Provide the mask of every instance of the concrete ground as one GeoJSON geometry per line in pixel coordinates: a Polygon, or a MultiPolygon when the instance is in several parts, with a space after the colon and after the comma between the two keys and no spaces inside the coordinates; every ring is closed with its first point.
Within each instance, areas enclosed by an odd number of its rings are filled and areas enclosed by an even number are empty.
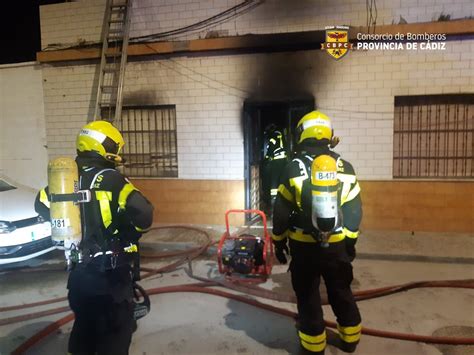
{"type": "MultiPolygon", "coordinates": [[[[151,313],[140,321],[130,349],[130,354],[300,354],[300,350],[294,325],[291,319],[227,299],[205,294],[178,293],[153,296],[151,313]]],[[[354,263],[353,290],[362,290],[420,280],[474,279],[474,236],[424,233],[374,232],[361,234],[358,250],[359,256],[354,263]]],[[[474,291],[465,289],[429,288],[413,290],[381,298],[359,302],[364,327],[415,334],[474,338],[474,291]]],[[[0,307],[37,301],[65,295],[66,271],[30,272],[18,270],[12,273],[0,272],[0,307]]],[[[363,336],[356,354],[417,354],[437,354],[454,355],[474,353],[474,347],[432,345],[367,336],[363,336]]],[[[65,313],[0,327],[0,354],[7,354],[29,337],[53,321],[62,317],[65,313]]],[[[144,253],[150,249],[169,250],[189,247],[198,237],[197,233],[174,229],[156,231],[144,237],[144,253]]],[[[35,347],[27,354],[65,354],[71,323],[35,347]]],[[[181,284],[192,282],[182,267],[173,272],[155,276],[140,283],[146,288],[181,284]]],[[[271,278],[262,287],[284,293],[292,293],[287,266],[276,265],[271,278]]],[[[206,277],[219,277],[213,250],[193,262],[195,274],[206,277]]],[[[62,253],[54,252],[30,263],[48,268],[61,266],[62,253]]],[[[0,313],[0,319],[52,308],[52,305],[21,311],[0,313]]],[[[296,311],[295,305],[264,300],[260,301],[296,311]]],[[[336,347],[329,345],[325,354],[343,354],[336,347]]],[[[221,227],[208,229],[213,238],[219,238],[221,227]]],[[[334,320],[330,307],[324,306],[325,319],[334,320]]],[[[150,266],[164,265],[164,262],[143,262],[150,266]]],[[[67,305],[63,303],[54,306],[67,305]]]]}

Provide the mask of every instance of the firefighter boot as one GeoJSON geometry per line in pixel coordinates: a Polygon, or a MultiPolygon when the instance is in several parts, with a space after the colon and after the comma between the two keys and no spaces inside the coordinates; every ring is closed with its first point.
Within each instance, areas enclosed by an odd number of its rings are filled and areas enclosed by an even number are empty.
{"type": "Polygon", "coordinates": [[[299,350],[298,355],[325,355],[325,351],[324,350],[319,352],[313,352],[306,349],[302,346],[300,346],[300,352],[299,350]]]}
{"type": "Polygon", "coordinates": [[[357,347],[359,341],[351,343],[340,340],[340,344],[339,348],[344,352],[349,353],[354,353],[357,347]]]}

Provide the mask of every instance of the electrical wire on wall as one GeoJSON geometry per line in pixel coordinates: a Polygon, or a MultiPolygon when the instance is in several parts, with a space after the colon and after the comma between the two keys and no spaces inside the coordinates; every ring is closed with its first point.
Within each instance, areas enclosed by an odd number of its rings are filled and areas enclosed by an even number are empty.
{"type": "Polygon", "coordinates": [[[377,22],[378,12],[376,0],[366,0],[366,4],[367,20],[366,25],[367,23],[367,32],[370,33],[372,28],[373,33],[375,33],[375,29],[377,22]]]}
{"type": "Polygon", "coordinates": [[[148,35],[133,37],[129,41],[134,43],[153,42],[165,38],[170,39],[170,37],[175,38],[183,35],[187,35],[198,32],[202,32],[234,19],[250,11],[264,3],[264,0],[248,0],[202,21],[177,29],[148,35]]]}
{"type": "MultiPolygon", "coordinates": [[[[252,93],[243,89],[230,85],[206,75],[199,72],[175,60],[168,58],[167,60],[188,71],[193,74],[198,75],[202,78],[207,79],[207,82],[202,80],[198,80],[191,75],[184,72],[178,70],[164,63],[164,61],[159,61],[160,65],[164,67],[188,78],[194,81],[202,84],[210,88],[218,91],[241,99],[245,99],[249,97],[252,93]],[[245,94],[243,95],[238,94],[234,94],[231,92],[223,91],[223,88],[227,88],[245,94]],[[219,87],[211,86],[208,82],[213,82],[222,86],[223,87],[219,87]]],[[[379,117],[372,119],[379,120],[393,120],[393,111],[359,111],[351,109],[333,108],[318,106],[319,109],[341,113],[363,113],[369,115],[376,115],[379,117]],[[380,118],[384,115],[390,115],[386,118],[380,118]]],[[[369,116],[367,119],[371,119],[369,116]]],[[[152,49],[152,47],[148,47],[152,49]]]]}
{"type": "MultiPolygon", "coordinates": [[[[129,43],[143,43],[149,48],[158,54],[161,54],[146,43],[173,38],[177,38],[194,33],[202,32],[219,25],[233,20],[263,4],[266,0],[247,0],[211,17],[188,26],[168,31],[130,38],[129,43]]],[[[201,73],[171,58],[165,59],[183,70],[179,70],[170,65],[166,64],[165,60],[159,60],[160,65],[179,74],[184,76],[209,88],[240,99],[245,99],[252,95],[252,93],[239,87],[233,86],[201,73]],[[195,75],[199,76],[198,80],[195,75]]],[[[346,109],[323,107],[318,107],[323,110],[338,112],[344,116],[345,113],[361,113],[366,114],[366,119],[383,120],[393,120],[393,111],[358,111],[350,109],[346,109]]],[[[366,0],[367,16],[367,24],[368,30],[372,27],[375,32],[377,16],[377,7],[376,0],[366,0]]],[[[51,50],[77,48],[82,48],[99,44],[98,41],[93,43],[69,46],[65,47],[61,45],[51,45],[45,48],[51,50]]],[[[350,119],[350,116],[339,118],[346,119],[350,119]]]]}
{"type": "MultiPolygon", "coordinates": [[[[250,92],[234,86],[230,85],[206,75],[199,72],[171,58],[167,58],[166,60],[171,62],[180,67],[184,70],[190,72],[188,73],[184,72],[172,67],[172,66],[165,64],[165,60],[159,61],[159,64],[167,69],[171,70],[192,80],[196,82],[204,85],[208,88],[213,89],[228,95],[236,97],[240,99],[244,99],[248,98],[251,94],[250,92]],[[207,79],[203,80],[197,79],[190,74],[198,75],[201,78],[207,79]],[[210,83],[220,84],[221,87],[211,86],[210,83]],[[224,91],[225,88],[233,90],[233,92],[224,91]]],[[[148,47],[154,50],[152,47],[146,46],[148,47]]]]}
{"type": "MultiPolygon", "coordinates": [[[[264,3],[265,0],[247,0],[239,4],[206,19],[187,26],[167,31],[161,32],[140,36],[132,37],[129,39],[129,43],[140,43],[153,42],[166,39],[170,40],[197,33],[201,33],[217,26],[228,22],[234,20],[240,16],[245,14],[264,3]]],[[[102,42],[80,42],[82,43],[72,45],[68,44],[51,44],[41,50],[52,50],[65,49],[82,48],[96,46],[102,42]]]]}
{"type": "MultiPolygon", "coordinates": [[[[168,64],[163,60],[158,61],[161,66],[183,76],[187,77],[193,81],[206,86],[206,87],[240,99],[248,99],[252,94],[251,92],[235,86],[230,85],[226,83],[199,72],[171,58],[167,58],[166,61],[168,61],[183,69],[183,71],[179,70],[168,64]],[[211,83],[218,84],[218,86],[211,85],[211,83]],[[196,78],[193,74],[198,76],[200,79],[196,78]],[[225,90],[226,88],[231,90],[225,90]]],[[[389,111],[358,111],[353,109],[333,108],[321,106],[317,107],[322,110],[337,112],[338,114],[338,118],[345,119],[351,119],[350,115],[344,115],[349,113],[360,114],[366,114],[366,119],[380,121],[393,120],[393,110],[389,111]]],[[[145,45],[158,54],[160,53],[150,45],[145,45]]]]}
{"type": "MultiPolygon", "coordinates": [[[[188,78],[207,87],[240,99],[245,99],[251,96],[251,92],[228,84],[201,73],[177,61],[167,57],[167,60],[186,70],[207,80],[200,80],[187,73],[180,71],[168,65],[163,60],[158,62],[164,67],[188,78]],[[234,93],[222,90],[225,88],[230,89],[241,93],[243,94],[234,93]],[[216,87],[211,85],[210,82],[212,82],[220,85],[222,87],[216,87]]],[[[331,111],[339,113],[338,117],[348,119],[352,118],[349,116],[344,117],[344,113],[366,114],[366,119],[381,121],[388,120],[393,120],[393,111],[360,111],[352,109],[334,108],[318,106],[319,109],[327,111],[331,111]]],[[[150,45],[148,47],[154,50],[150,45]]]]}

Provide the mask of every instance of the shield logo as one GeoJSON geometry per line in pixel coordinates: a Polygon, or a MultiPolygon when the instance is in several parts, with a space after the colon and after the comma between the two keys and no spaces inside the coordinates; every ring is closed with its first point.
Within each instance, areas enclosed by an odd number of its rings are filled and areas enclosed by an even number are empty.
{"type": "Polygon", "coordinates": [[[321,45],[322,47],[321,49],[326,51],[330,56],[337,60],[338,60],[345,56],[352,47],[352,45],[348,40],[348,27],[338,26],[334,27],[326,27],[326,42],[321,45]]]}

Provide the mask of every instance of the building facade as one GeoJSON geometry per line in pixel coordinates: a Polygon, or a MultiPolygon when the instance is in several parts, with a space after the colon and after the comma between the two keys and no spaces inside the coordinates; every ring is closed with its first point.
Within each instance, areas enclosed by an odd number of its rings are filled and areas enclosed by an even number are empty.
{"type": "MultiPolygon", "coordinates": [[[[469,94],[474,94],[474,42],[465,23],[472,27],[474,4],[470,1],[377,1],[377,8],[366,8],[366,1],[256,1],[240,7],[240,1],[170,1],[134,0],[130,38],[152,39],[148,47],[153,51],[150,55],[129,56],[123,94],[125,111],[129,120],[142,120],[141,126],[128,124],[129,131],[156,132],[157,142],[167,139],[167,154],[138,149],[135,135],[129,133],[127,144],[151,160],[154,155],[163,168],[154,172],[146,161],[136,161],[133,179],[156,205],[156,221],[222,224],[225,209],[250,207],[255,190],[254,173],[258,176],[258,163],[252,157],[259,147],[251,144],[255,135],[262,135],[262,125],[272,116],[289,115],[288,130],[302,112],[297,110],[312,104],[332,118],[336,135],[342,137],[337,151],[353,164],[361,181],[365,214],[362,228],[428,231],[473,232],[473,199],[464,198],[474,194],[472,151],[473,109],[469,94]],[[179,41],[187,46],[211,38],[243,38],[247,35],[274,34],[278,40],[284,35],[324,30],[325,26],[345,25],[362,28],[377,12],[376,24],[394,31],[404,25],[429,30],[449,14],[448,28],[461,21],[460,35],[453,28],[445,43],[445,50],[380,50],[350,51],[343,59],[335,60],[319,48],[280,48],[238,51],[178,51],[164,56],[151,45],[159,41],[179,41]],[[414,176],[397,165],[405,150],[396,126],[405,109],[403,105],[421,107],[421,116],[430,103],[424,101],[437,94],[438,103],[463,113],[455,117],[465,128],[466,134],[456,136],[466,144],[462,168],[438,169],[429,175],[432,166],[421,168],[414,176]],[[202,29],[194,29],[193,25],[216,16],[223,19],[202,29]],[[142,123],[156,117],[161,115],[153,129],[142,123]],[[407,97],[418,97],[423,103],[411,105],[407,97]],[[276,106],[283,107],[284,113],[271,111],[276,106]],[[441,98],[458,96],[452,103],[441,98]],[[255,125],[257,110],[263,118],[255,125]],[[167,32],[189,28],[171,35],[165,36],[167,32]],[[171,113],[164,119],[163,110],[171,113]],[[233,7],[229,15],[221,15],[233,7]]],[[[49,157],[75,154],[74,141],[78,130],[93,113],[98,73],[98,60],[81,58],[91,47],[73,48],[79,54],[75,60],[42,61],[45,118],[49,157]]],[[[106,0],[82,0],[40,7],[43,54],[71,51],[71,46],[99,42],[106,0]]],[[[421,135],[413,139],[423,141],[419,146],[430,146],[421,135]]],[[[423,121],[411,112],[411,120],[423,121]]]]}

